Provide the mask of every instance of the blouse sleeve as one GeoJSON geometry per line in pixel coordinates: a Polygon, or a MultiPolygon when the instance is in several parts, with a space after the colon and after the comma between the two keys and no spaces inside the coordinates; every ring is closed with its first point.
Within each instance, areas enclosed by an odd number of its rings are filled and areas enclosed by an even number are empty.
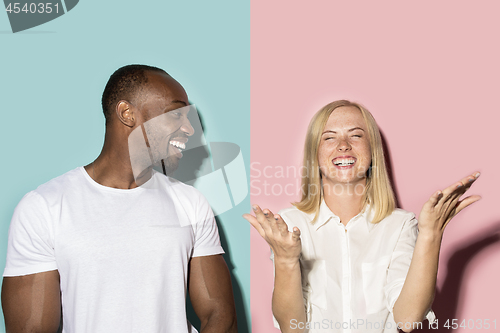
{"type": "MultiPolygon", "coordinates": [[[[384,292],[386,301],[386,305],[391,314],[393,311],[394,305],[400,294],[404,284],[410,265],[417,238],[418,232],[417,220],[412,213],[410,218],[404,222],[402,230],[391,258],[387,276],[387,282],[384,288],[384,292]]],[[[432,323],[437,319],[431,308],[424,317],[432,323]]]]}

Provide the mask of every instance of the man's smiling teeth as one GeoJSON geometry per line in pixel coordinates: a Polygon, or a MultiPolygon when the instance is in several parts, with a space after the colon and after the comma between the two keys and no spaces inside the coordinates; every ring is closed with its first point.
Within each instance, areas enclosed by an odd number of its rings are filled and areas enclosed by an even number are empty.
{"type": "Polygon", "coordinates": [[[170,141],[169,143],[174,146],[180,150],[185,150],[185,143],[177,141],[170,141]]]}
{"type": "Polygon", "coordinates": [[[338,159],[333,162],[333,163],[338,166],[346,166],[351,165],[355,163],[355,160],[353,159],[338,159]]]}

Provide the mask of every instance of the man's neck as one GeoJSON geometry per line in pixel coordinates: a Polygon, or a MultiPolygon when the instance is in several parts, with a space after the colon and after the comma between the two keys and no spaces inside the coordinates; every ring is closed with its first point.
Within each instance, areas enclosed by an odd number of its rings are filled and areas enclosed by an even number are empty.
{"type": "Polygon", "coordinates": [[[128,144],[126,140],[124,145],[123,142],[113,142],[112,138],[106,136],[102,151],[95,161],[85,167],[85,169],[94,181],[104,186],[121,189],[131,189],[138,186],[135,180],[132,169],[128,149],[128,144]]]}

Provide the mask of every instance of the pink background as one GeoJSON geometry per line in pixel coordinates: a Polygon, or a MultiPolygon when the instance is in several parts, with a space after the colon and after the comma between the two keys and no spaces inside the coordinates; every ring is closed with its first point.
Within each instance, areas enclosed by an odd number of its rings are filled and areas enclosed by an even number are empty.
{"type": "MultiPolygon", "coordinates": [[[[439,293],[433,305],[441,327],[448,318],[496,321],[500,328],[500,290],[497,283],[500,272],[500,219],[498,194],[500,158],[498,154],[500,112],[498,103],[500,76],[499,19],[500,5],[495,1],[420,1],[416,2],[386,1],[312,1],[256,0],[251,2],[251,158],[252,202],[277,212],[299,199],[297,179],[290,168],[297,169],[301,163],[306,127],[313,114],[328,102],[344,98],[362,103],[372,112],[380,127],[387,143],[394,172],[395,185],[402,208],[418,213],[422,205],[432,193],[477,170],[483,174],[470,192],[482,195],[483,199],[457,216],[447,228],[442,247],[438,280],[439,293]],[[279,173],[281,167],[285,169],[284,175],[279,173]]],[[[276,332],[271,321],[272,268],[269,247],[253,229],[251,239],[251,308],[253,333],[276,332]]]]}

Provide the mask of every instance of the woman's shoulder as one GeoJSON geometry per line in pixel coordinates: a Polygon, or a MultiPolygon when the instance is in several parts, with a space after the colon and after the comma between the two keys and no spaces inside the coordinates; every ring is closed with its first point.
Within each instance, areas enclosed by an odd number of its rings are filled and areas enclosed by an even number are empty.
{"type": "Polygon", "coordinates": [[[309,214],[304,212],[300,210],[294,206],[286,208],[279,211],[278,213],[288,225],[290,230],[294,226],[300,227],[306,225],[314,218],[314,214],[309,214]]]}
{"type": "Polygon", "coordinates": [[[416,217],[414,213],[400,208],[396,208],[389,216],[393,217],[393,218],[409,220],[410,220],[416,217]]]}
{"type": "Polygon", "coordinates": [[[294,206],[292,206],[280,210],[278,213],[280,215],[284,215],[294,217],[309,217],[311,214],[306,213],[300,210],[294,206]]]}
{"type": "Polygon", "coordinates": [[[406,227],[411,227],[417,225],[417,220],[415,214],[412,212],[404,210],[405,209],[396,208],[393,212],[386,217],[381,221],[379,223],[388,227],[393,227],[399,229],[406,227]]]}

